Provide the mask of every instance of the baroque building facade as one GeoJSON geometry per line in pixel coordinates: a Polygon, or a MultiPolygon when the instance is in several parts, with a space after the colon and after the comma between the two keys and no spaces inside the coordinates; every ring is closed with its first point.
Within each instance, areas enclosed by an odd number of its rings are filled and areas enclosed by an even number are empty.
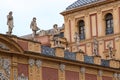
{"type": "Polygon", "coordinates": [[[64,24],[61,28],[57,28],[57,25],[55,24],[53,29],[45,31],[41,31],[34,36],[34,38],[30,35],[19,37],[12,35],[8,35],[0,34],[0,80],[120,80],[120,56],[119,51],[120,45],[119,47],[120,41],[120,1],[118,0],[77,0],[76,2],[67,7],[65,11],[61,13],[64,17],[64,24]]]}

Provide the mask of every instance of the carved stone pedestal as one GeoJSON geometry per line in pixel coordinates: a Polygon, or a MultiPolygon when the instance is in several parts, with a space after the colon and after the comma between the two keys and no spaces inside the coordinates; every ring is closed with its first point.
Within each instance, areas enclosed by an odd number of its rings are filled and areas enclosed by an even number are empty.
{"type": "Polygon", "coordinates": [[[120,67],[119,63],[120,62],[114,59],[111,59],[110,62],[110,67],[115,68],[119,68],[120,67]]]}
{"type": "Polygon", "coordinates": [[[58,57],[64,57],[64,48],[62,47],[55,47],[55,55],[58,57]]]}
{"type": "Polygon", "coordinates": [[[80,52],[76,52],[76,60],[79,61],[84,61],[84,53],[80,52]]]}
{"type": "Polygon", "coordinates": [[[99,56],[94,56],[94,63],[98,65],[101,65],[101,57],[99,56]]]}

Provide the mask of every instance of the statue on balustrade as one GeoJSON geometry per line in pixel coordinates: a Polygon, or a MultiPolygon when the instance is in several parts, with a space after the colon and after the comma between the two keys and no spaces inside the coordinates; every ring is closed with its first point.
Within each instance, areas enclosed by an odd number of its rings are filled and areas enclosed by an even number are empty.
{"type": "Polygon", "coordinates": [[[80,39],[79,34],[76,32],[75,31],[74,38],[77,48],[78,52],[80,49],[79,50],[80,39]]]}
{"type": "Polygon", "coordinates": [[[13,18],[12,14],[13,14],[11,10],[7,16],[7,22],[8,28],[8,32],[5,32],[9,35],[13,34],[12,33],[13,27],[14,27],[13,18]]]}
{"type": "Polygon", "coordinates": [[[79,34],[76,32],[75,31],[74,38],[75,42],[79,44],[80,40],[79,34]]]}
{"type": "Polygon", "coordinates": [[[31,28],[33,32],[32,37],[35,37],[37,31],[40,30],[37,25],[36,21],[36,17],[33,17],[32,22],[31,20],[30,28],[31,28]]]}
{"type": "Polygon", "coordinates": [[[59,28],[58,30],[58,26],[59,25],[55,24],[53,26],[53,35],[58,35],[60,32],[59,28]]]}
{"type": "Polygon", "coordinates": [[[113,50],[111,42],[110,41],[107,45],[109,53],[108,51],[109,60],[110,59],[114,58],[113,57],[113,50]]]}
{"type": "Polygon", "coordinates": [[[93,45],[93,55],[98,56],[98,42],[96,38],[94,38],[93,45]]]}
{"type": "Polygon", "coordinates": [[[54,46],[57,47],[61,47],[61,45],[60,38],[58,37],[54,37],[54,46]]]}

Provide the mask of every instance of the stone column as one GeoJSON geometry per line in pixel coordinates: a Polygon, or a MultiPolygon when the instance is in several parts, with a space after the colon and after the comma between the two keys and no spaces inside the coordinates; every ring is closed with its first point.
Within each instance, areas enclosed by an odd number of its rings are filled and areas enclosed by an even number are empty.
{"type": "Polygon", "coordinates": [[[36,67],[35,65],[36,71],[36,80],[42,80],[42,66],[41,68],[42,64],[42,61],[41,60],[37,60],[35,61],[36,67]]]}
{"type": "Polygon", "coordinates": [[[30,59],[28,60],[29,66],[29,80],[36,80],[35,77],[35,60],[34,59],[30,59]]]}
{"type": "Polygon", "coordinates": [[[98,71],[97,80],[102,80],[103,71],[101,70],[98,71]]]}
{"type": "Polygon", "coordinates": [[[18,76],[18,64],[17,57],[12,57],[11,69],[12,71],[11,72],[11,76],[10,80],[17,80],[18,76]]]}

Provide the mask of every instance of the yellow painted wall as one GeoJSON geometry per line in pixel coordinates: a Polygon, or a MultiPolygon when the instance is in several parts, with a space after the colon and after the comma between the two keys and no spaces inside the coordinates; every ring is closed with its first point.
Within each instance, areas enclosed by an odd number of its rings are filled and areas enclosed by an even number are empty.
{"type": "MultiPolygon", "coordinates": [[[[78,32],[78,26],[77,22],[80,20],[84,20],[85,24],[85,35],[86,39],[81,41],[80,45],[81,44],[83,44],[83,43],[87,45],[90,43],[93,43],[94,36],[97,34],[95,31],[96,25],[96,20],[95,16],[90,17],[92,16],[90,15],[96,14],[97,16],[97,31],[98,31],[97,39],[99,42],[99,52],[100,56],[104,59],[106,59],[105,53],[104,55],[105,50],[104,46],[106,45],[105,42],[106,40],[118,38],[117,42],[115,41],[114,40],[115,51],[116,49],[115,55],[115,59],[119,59],[120,61],[119,49],[120,51],[120,45],[119,47],[120,42],[119,38],[120,34],[120,19],[119,19],[120,14],[119,10],[120,12],[120,1],[114,1],[114,2],[102,5],[96,6],[97,7],[86,8],[86,9],[74,12],[73,12],[69,14],[64,15],[65,21],[65,38],[66,36],[68,43],[70,40],[69,32],[70,32],[68,28],[69,28],[68,23],[69,25],[69,19],[71,20],[72,30],[71,29],[72,45],[74,46],[75,42],[73,37],[75,32],[78,32]],[[111,13],[113,15],[114,27],[114,34],[106,35],[105,32],[105,16],[107,13],[111,13]],[[91,32],[91,30],[94,31],[94,32],[91,32]],[[91,26],[92,24],[92,28],[91,26]]],[[[86,54],[91,55],[92,55],[92,48],[86,46],[86,54]]],[[[71,50],[74,52],[75,52],[75,49],[71,50]]]]}

